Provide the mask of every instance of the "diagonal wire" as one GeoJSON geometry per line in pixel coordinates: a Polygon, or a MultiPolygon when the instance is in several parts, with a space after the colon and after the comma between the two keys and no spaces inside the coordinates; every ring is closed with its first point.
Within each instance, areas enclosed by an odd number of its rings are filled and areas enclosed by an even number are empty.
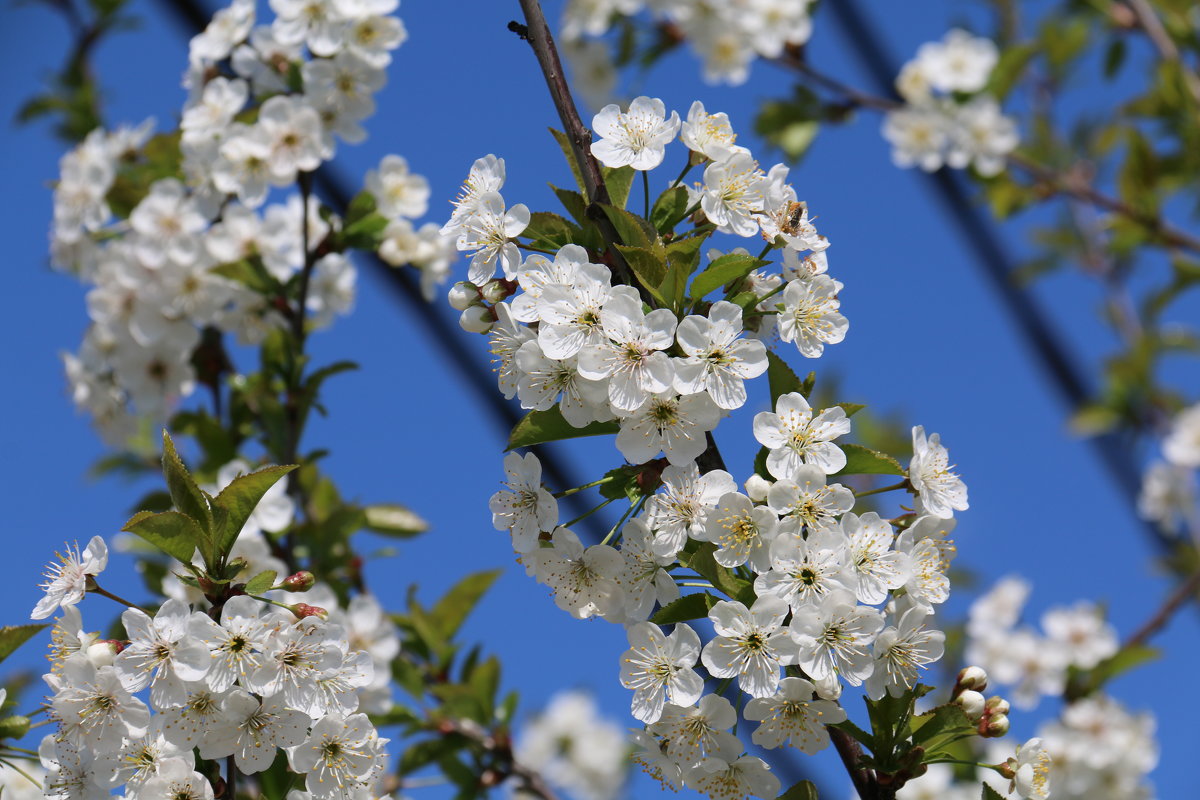
{"type": "MultiPolygon", "coordinates": [[[[934,173],[921,173],[941,207],[954,222],[968,246],[976,254],[976,261],[1059,397],[1072,410],[1080,408],[1094,396],[1088,380],[1034,295],[1015,281],[1016,265],[991,224],[979,214],[959,172],[944,168],[934,173]]],[[[881,36],[861,12],[857,0],[835,0],[825,5],[853,45],[851,52],[866,69],[878,93],[898,99],[892,82],[898,70],[881,36]]],[[[1090,437],[1090,444],[1116,486],[1135,512],[1141,484],[1141,474],[1132,439],[1114,432],[1090,437]]],[[[1170,554],[1177,543],[1153,522],[1141,520],[1144,529],[1164,553],[1170,554]]]]}
{"type": "MultiPolygon", "coordinates": [[[[372,254],[366,259],[378,276],[417,322],[424,326],[455,371],[486,408],[493,421],[505,437],[521,417],[521,413],[499,393],[490,367],[483,363],[466,340],[467,336],[450,316],[434,305],[425,301],[411,271],[392,267],[372,254]]],[[[185,30],[189,37],[204,30],[213,15],[201,0],[163,0],[162,4],[185,30]]],[[[538,455],[547,482],[564,489],[582,485],[573,469],[550,448],[540,446],[529,449],[538,455]]],[[[352,196],[347,182],[330,164],[324,164],[314,175],[316,187],[335,207],[346,208],[352,196]]],[[[572,510],[568,517],[578,517],[592,508],[584,492],[561,499],[572,510]]],[[[601,541],[608,532],[601,515],[593,515],[580,523],[596,541],[601,541]]]]}

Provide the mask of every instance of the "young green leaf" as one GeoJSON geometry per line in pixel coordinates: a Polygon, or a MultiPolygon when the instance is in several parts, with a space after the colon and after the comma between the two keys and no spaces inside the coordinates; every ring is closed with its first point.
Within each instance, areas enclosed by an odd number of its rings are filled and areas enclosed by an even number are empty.
{"type": "MultiPolygon", "coordinates": [[[[728,568],[718,565],[713,557],[716,547],[713,543],[707,542],[701,544],[687,560],[686,566],[710,581],[716,589],[724,593],[731,599],[739,601],[748,607],[752,605],[755,599],[753,584],[737,576],[728,568]]],[[[684,555],[680,553],[680,561],[683,562],[684,555]]]]}
{"type": "Polygon", "coordinates": [[[206,536],[197,522],[190,517],[178,511],[169,511],[160,513],[142,512],[134,516],[123,526],[122,531],[132,533],[140,537],[170,556],[186,564],[190,563],[196,551],[205,541],[206,536]]]}
{"type": "Polygon", "coordinates": [[[29,624],[16,626],[6,626],[0,629],[0,663],[32,637],[48,625],[42,624],[29,624]]]}
{"type": "Polygon", "coordinates": [[[344,218],[344,224],[347,228],[376,211],[377,205],[375,198],[370,192],[363,190],[358,193],[351,201],[348,206],[344,218]]]}
{"type": "Polygon", "coordinates": [[[206,534],[212,531],[213,520],[208,497],[198,486],[186,469],[178,455],[172,439],[164,428],[162,432],[163,446],[163,454],[162,458],[163,470],[169,492],[176,509],[196,522],[206,534]]]}
{"type": "Polygon", "coordinates": [[[237,477],[214,499],[213,505],[222,511],[221,528],[217,533],[219,538],[216,540],[218,559],[223,561],[236,541],[242,528],[266,492],[283,477],[295,469],[296,465],[270,466],[249,474],[237,477]]]}
{"type": "Polygon", "coordinates": [[[818,795],[816,787],[811,781],[805,780],[801,780],[779,796],[778,800],[818,800],[818,795]]]}
{"type": "Polygon", "coordinates": [[[981,800],[1005,800],[1004,796],[985,783],[986,784],[982,784],[982,791],[981,800]]]}
{"type": "Polygon", "coordinates": [[[448,640],[454,636],[478,601],[504,570],[496,569],[468,575],[452,587],[434,606],[428,614],[430,622],[441,637],[448,640]]]}
{"type": "Polygon", "coordinates": [[[872,450],[860,445],[847,443],[838,445],[848,459],[845,467],[833,475],[837,476],[857,474],[879,474],[903,476],[907,473],[897,460],[890,455],[872,450]]]}
{"type": "Polygon", "coordinates": [[[663,283],[667,275],[667,266],[665,262],[665,256],[660,258],[656,253],[649,249],[641,247],[631,247],[617,244],[617,248],[625,258],[630,268],[641,284],[654,298],[666,306],[668,302],[659,288],[663,283]]]}
{"type": "Polygon", "coordinates": [[[557,406],[553,406],[545,411],[532,411],[519,421],[511,433],[506,451],[548,442],[589,436],[613,434],[619,432],[619,424],[615,422],[593,422],[581,428],[574,427],[563,418],[557,406]]]}
{"type": "Polygon", "coordinates": [[[254,576],[246,583],[244,591],[250,595],[260,595],[264,592],[269,590],[276,584],[277,572],[273,570],[268,570],[259,573],[254,576]]]}
{"type": "Polygon", "coordinates": [[[744,254],[732,253],[720,256],[694,278],[690,292],[692,300],[703,299],[711,292],[732,282],[740,280],[752,271],[770,262],[744,254]]]}
{"type": "Polygon", "coordinates": [[[780,396],[790,393],[801,393],[807,398],[809,392],[805,390],[804,384],[792,369],[789,364],[773,351],[767,350],[768,368],[767,373],[772,409],[780,396]]]}
{"type": "Polygon", "coordinates": [[[975,731],[976,726],[969,720],[961,707],[954,704],[948,704],[936,708],[926,713],[914,717],[912,721],[913,736],[911,742],[915,745],[923,745],[937,735],[945,733],[961,733],[966,735],[975,731]]]}
{"type": "Polygon", "coordinates": [[[650,249],[657,245],[661,247],[657,231],[645,220],[623,209],[610,205],[599,205],[608,217],[625,246],[650,249]]]}
{"type": "Polygon", "coordinates": [[[568,138],[566,134],[553,128],[549,128],[550,132],[559,146],[568,164],[575,179],[580,193],[586,197],[586,189],[583,181],[582,174],[576,161],[568,138]]]}
{"type": "Polygon", "coordinates": [[[397,538],[408,538],[424,532],[429,529],[429,523],[407,507],[397,504],[374,504],[365,508],[365,524],[368,529],[382,535],[397,538]]]}
{"type": "Polygon", "coordinates": [[[673,231],[676,225],[683,219],[688,208],[688,193],[686,188],[682,186],[666,189],[656,200],[650,215],[650,221],[659,232],[663,234],[673,231]]]}
{"type": "Polygon", "coordinates": [[[530,222],[524,231],[522,235],[529,237],[533,246],[545,249],[557,250],[570,243],[579,243],[582,238],[581,228],[559,215],[547,212],[533,212],[530,216],[530,222]]]}
{"type": "Polygon", "coordinates": [[[614,206],[622,208],[626,207],[636,172],[632,167],[624,166],[617,168],[602,167],[603,176],[610,199],[614,206]]]}
{"type": "Polygon", "coordinates": [[[674,624],[707,617],[711,609],[719,600],[706,592],[702,592],[683,596],[660,609],[651,617],[651,621],[658,625],[674,624]]]}

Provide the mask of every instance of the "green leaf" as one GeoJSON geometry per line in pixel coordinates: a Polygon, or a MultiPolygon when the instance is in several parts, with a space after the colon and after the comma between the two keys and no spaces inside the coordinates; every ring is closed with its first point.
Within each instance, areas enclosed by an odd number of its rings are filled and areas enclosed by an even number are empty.
{"type": "Polygon", "coordinates": [[[767,350],[768,368],[767,372],[772,408],[776,405],[778,398],[785,394],[794,393],[802,393],[806,398],[811,390],[811,386],[805,391],[805,382],[802,382],[785,360],[773,351],[767,350]]]}
{"type": "Polygon", "coordinates": [[[574,427],[562,417],[558,406],[553,406],[545,411],[531,411],[517,423],[510,436],[506,452],[547,442],[598,435],[616,434],[619,430],[619,422],[593,422],[581,428],[574,427]]]}
{"type": "Polygon", "coordinates": [[[770,263],[746,254],[731,253],[718,257],[694,278],[690,292],[691,299],[698,300],[704,298],[711,292],[723,286],[742,279],[753,270],[770,263]]]}
{"type": "Polygon", "coordinates": [[[795,784],[785,792],[779,796],[778,800],[818,800],[818,795],[816,787],[811,781],[803,780],[795,784]]]}
{"type": "Polygon", "coordinates": [[[369,192],[363,189],[351,201],[346,210],[343,223],[348,227],[365,218],[377,210],[377,203],[375,197],[369,192]]]}
{"type": "Polygon", "coordinates": [[[284,800],[290,790],[299,777],[289,771],[287,754],[283,750],[279,750],[275,759],[269,768],[255,775],[263,800],[284,800]]]}
{"type": "Polygon", "coordinates": [[[19,715],[14,715],[0,719],[0,740],[5,739],[11,739],[18,740],[24,737],[29,731],[31,724],[31,720],[27,717],[19,715]]]}
{"type": "Polygon", "coordinates": [[[668,243],[665,247],[669,266],[680,265],[688,275],[695,271],[699,264],[700,258],[700,252],[705,242],[711,234],[706,233],[702,235],[691,236],[668,243]]]}
{"type": "Polygon", "coordinates": [[[162,466],[169,493],[176,509],[196,522],[204,534],[208,535],[212,533],[213,519],[208,497],[198,486],[186,469],[178,455],[169,433],[164,428],[162,432],[163,446],[162,466]]]}
{"type": "Polygon", "coordinates": [[[664,258],[660,258],[657,254],[646,248],[625,246],[617,244],[617,248],[621,253],[639,282],[657,300],[664,305],[668,302],[659,288],[663,284],[667,274],[667,266],[664,258]]]}
{"type": "Polygon", "coordinates": [[[1068,682],[1065,695],[1069,700],[1080,699],[1100,689],[1109,681],[1141,665],[1157,659],[1161,656],[1161,650],[1145,645],[1123,646],[1117,653],[1088,670],[1068,669],[1068,682]]]}
{"type": "Polygon", "coordinates": [[[548,129],[558,144],[568,164],[575,179],[580,193],[586,198],[586,189],[579,166],[576,161],[568,138],[566,134],[553,128],[548,129]]]}
{"type": "Polygon", "coordinates": [[[617,168],[601,167],[605,183],[612,205],[625,209],[636,172],[630,165],[617,168]]]}
{"type": "Polygon", "coordinates": [[[731,570],[716,563],[713,555],[717,549],[713,543],[705,542],[700,545],[687,561],[686,566],[710,581],[718,589],[729,597],[742,603],[748,607],[752,605],[755,599],[752,583],[736,576],[731,570]]]}
{"type": "Polygon", "coordinates": [[[1127,47],[1123,36],[1113,36],[1106,47],[1104,58],[1103,73],[1106,79],[1111,79],[1116,76],[1126,59],[1127,47]]]}
{"type": "Polygon", "coordinates": [[[406,749],[401,756],[397,771],[399,775],[407,775],[442,758],[462,748],[463,738],[456,735],[448,735],[437,738],[420,741],[406,749]]]}
{"type": "Polygon", "coordinates": [[[251,258],[217,265],[211,268],[210,272],[240,284],[259,294],[270,297],[282,294],[284,286],[269,272],[258,258],[251,258]]]}
{"type": "MultiPolygon", "coordinates": [[[[645,220],[623,209],[610,205],[599,204],[601,208],[612,223],[618,235],[625,246],[649,249],[657,244],[661,247],[656,230],[645,220]]],[[[657,286],[658,282],[653,283],[657,286]]],[[[663,269],[665,273],[665,264],[663,269]]]]}
{"type": "Polygon", "coordinates": [[[685,266],[668,259],[668,269],[659,287],[659,292],[665,305],[678,313],[684,304],[688,279],[691,271],[685,266]]]}
{"type": "Polygon", "coordinates": [[[557,250],[570,243],[579,243],[582,238],[581,228],[559,215],[547,212],[533,212],[530,216],[530,222],[522,234],[530,238],[532,245],[540,248],[557,250]]]}
{"type": "Polygon", "coordinates": [[[277,579],[277,572],[273,570],[268,570],[259,573],[251,578],[245,585],[244,591],[250,595],[259,595],[275,586],[277,579]]]}
{"type": "Polygon", "coordinates": [[[660,609],[651,617],[651,621],[658,625],[674,624],[707,617],[710,610],[719,600],[706,592],[702,592],[683,596],[660,609]]]}
{"type": "Polygon", "coordinates": [[[1002,101],[1017,83],[1029,62],[1038,51],[1037,47],[1031,43],[1012,45],[1003,51],[992,71],[986,91],[997,99],[1002,101]]]}
{"type": "Polygon", "coordinates": [[[397,504],[373,504],[365,508],[365,526],[375,533],[395,538],[408,538],[424,532],[429,529],[429,523],[407,507],[397,504]]]}
{"type": "Polygon", "coordinates": [[[926,713],[914,717],[912,723],[913,733],[911,742],[915,745],[923,745],[939,734],[960,732],[965,735],[971,734],[976,730],[976,726],[969,720],[961,707],[955,704],[948,704],[936,708],[926,713]]]}
{"type": "Polygon", "coordinates": [[[241,530],[266,492],[284,476],[296,469],[296,465],[269,466],[249,474],[237,477],[213,500],[213,504],[224,512],[221,529],[217,532],[217,551],[219,559],[223,561],[236,541],[241,530]]]}
{"type": "Polygon", "coordinates": [[[471,671],[468,681],[477,701],[485,712],[485,719],[481,721],[486,723],[494,715],[495,699],[499,687],[501,671],[500,663],[495,656],[490,656],[471,671]]]}
{"type": "Polygon", "coordinates": [[[847,719],[831,726],[842,731],[850,736],[870,750],[875,750],[875,741],[874,737],[851,721],[847,719]]]}
{"type": "Polygon", "coordinates": [[[1005,798],[990,786],[987,783],[981,784],[982,789],[981,800],[1005,800],[1005,798]]]}
{"type": "Polygon", "coordinates": [[[875,451],[857,444],[838,444],[847,457],[847,465],[833,475],[837,476],[857,474],[879,474],[903,476],[907,473],[897,460],[889,455],[875,451]]]}
{"type": "Polygon", "coordinates": [[[47,627],[47,624],[28,624],[15,626],[6,626],[0,629],[0,663],[4,660],[38,632],[47,627]]]}
{"type": "Polygon", "coordinates": [[[382,241],[382,234],[391,221],[379,213],[374,212],[367,215],[353,224],[345,226],[341,235],[341,241],[346,246],[372,252],[378,249],[382,241]]]}
{"type": "Polygon", "coordinates": [[[650,220],[653,225],[660,233],[665,234],[673,230],[678,223],[682,221],[689,206],[687,189],[681,185],[666,190],[658,197],[653,206],[650,215],[650,220]]]}
{"type": "Polygon", "coordinates": [[[586,224],[587,220],[586,211],[587,205],[581,193],[573,191],[559,188],[550,183],[549,186],[562,204],[565,210],[581,225],[586,224]]]}
{"type": "Polygon", "coordinates": [[[441,637],[448,640],[454,636],[466,618],[482,596],[502,573],[501,568],[468,575],[451,588],[434,606],[429,613],[429,619],[441,637]]]}
{"type": "Polygon", "coordinates": [[[123,526],[122,531],[132,533],[147,541],[168,555],[186,564],[190,564],[196,550],[203,543],[205,536],[198,523],[190,517],[178,511],[169,511],[160,513],[142,512],[134,516],[123,526]]]}
{"type": "Polygon", "coordinates": [[[843,409],[848,417],[850,417],[867,407],[865,404],[841,402],[834,404],[843,409]]]}

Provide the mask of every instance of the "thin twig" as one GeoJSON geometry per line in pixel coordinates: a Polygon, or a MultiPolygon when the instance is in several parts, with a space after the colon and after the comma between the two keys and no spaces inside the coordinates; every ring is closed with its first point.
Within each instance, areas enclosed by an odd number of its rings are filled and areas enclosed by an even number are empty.
{"type": "MultiPolygon", "coordinates": [[[[1176,247],[1200,254],[1200,239],[1178,228],[1156,215],[1139,211],[1117,198],[1104,194],[1071,172],[1060,172],[1046,166],[1015,150],[1007,155],[1007,163],[1025,173],[1052,193],[1073,197],[1131,220],[1157,236],[1165,246],[1176,247]]],[[[813,82],[839,94],[854,105],[884,113],[902,108],[904,104],[895,100],[859,90],[817,70],[794,55],[785,55],[771,61],[801,74],[813,82]]]]}
{"type": "Polygon", "coordinates": [[[1146,0],[1126,0],[1126,5],[1133,13],[1138,25],[1146,34],[1164,61],[1173,62],[1178,64],[1193,100],[1200,103],[1200,77],[1183,62],[1178,48],[1150,3],[1146,0]]]}
{"type": "Polygon", "coordinates": [[[1165,627],[1177,610],[1185,604],[1200,591],[1200,570],[1197,570],[1185,581],[1176,587],[1152,617],[1151,617],[1127,639],[1121,649],[1127,649],[1145,644],[1152,636],[1165,627]]]}
{"type": "Polygon", "coordinates": [[[615,245],[621,241],[612,223],[599,205],[608,205],[611,201],[600,165],[591,152],[591,133],[584,125],[569,89],[553,38],[538,0],[518,0],[527,22],[524,30],[518,33],[531,45],[546,82],[582,179],[589,204],[587,212],[598,228],[607,246],[614,273],[625,284],[637,287],[644,301],[654,307],[653,299],[633,278],[627,262],[615,245]]]}

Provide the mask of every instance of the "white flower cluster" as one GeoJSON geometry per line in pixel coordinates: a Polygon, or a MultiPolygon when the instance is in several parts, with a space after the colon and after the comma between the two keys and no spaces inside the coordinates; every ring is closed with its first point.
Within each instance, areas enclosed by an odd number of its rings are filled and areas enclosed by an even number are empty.
{"type": "MultiPolygon", "coordinates": [[[[628,753],[628,744],[624,730],[602,715],[591,695],[575,690],[556,693],[542,711],[524,726],[515,748],[516,759],[525,767],[536,771],[555,786],[582,800],[612,800],[620,795],[625,782],[628,753]]],[[[527,797],[526,793],[516,792],[518,797],[527,797]]]]}
{"type": "Polygon", "coordinates": [[[382,668],[385,694],[388,663],[398,650],[398,638],[376,603],[369,597],[356,597],[342,623],[314,615],[301,618],[248,596],[233,596],[215,617],[172,597],[153,616],[133,607],[121,615],[128,641],[114,643],[84,629],[79,609],[66,602],[53,630],[52,671],[46,675],[49,715],[59,728],[44,738],[38,752],[47,774],[45,796],[59,800],[99,800],[121,785],[129,799],[170,797],[179,800],[213,800],[215,790],[196,769],[196,754],[205,760],[232,757],[241,773],[254,774],[269,768],[282,748],[293,771],[308,777],[306,789],[289,795],[291,799],[365,800],[376,796],[375,784],[386,766],[385,743],[363,712],[381,710],[376,669],[382,668]],[[362,701],[375,694],[373,708],[362,701]]]}
{"type": "Polygon", "coordinates": [[[705,80],[711,83],[742,84],[748,79],[750,65],[755,58],[778,58],[787,45],[801,45],[807,42],[812,32],[812,21],[808,11],[813,0],[759,0],[747,3],[714,3],[708,0],[569,0],[564,12],[562,38],[570,43],[584,36],[599,37],[608,31],[616,14],[631,16],[648,7],[652,13],[666,24],[677,27],[703,61],[705,80]]]}
{"type": "Polygon", "coordinates": [[[883,124],[883,135],[893,147],[892,158],[898,167],[918,166],[929,173],[946,166],[959,169],[971,166],[982,176],[994,176],[1003,170],[1006,155],[1017,146],[1019,139],[1015,121],[1003,115],[996,100],[984,92],[998,59],[997,48],[989,39],[974,36],[960,29],[951,29],[941,41],[921,45],[915,58],[903,67],[896,81],[897,90],[907,103],[904,107],[888,113],[883,124]]]}
{"type": "Polygon", "coordinates": [[[997,683],[1014,686],[1013,700],[1021,708],[1033,708],[1043,696],[1059,696],[1065,688],[1068,668],[1090,669],[1118,651],[1118,641],[1115,629],[1105,620],[1101,609],[1085,600],[1068,607],[1051,608],[1041,617],[1041,633],[1028,626],[1018,624],[1030,590],[1029,584],[1019,577],[1011,576],[1001,580],[987,593],[974,602],[969,610],[967,660],[984,668],[997,683]]]}
{"type": "Polygon", "coordinates": [[[661,101],[638,97],[625,113],[613,105],[599,112],[593,125],[602,136],[592,150],[605,165],[650,169],[662,162],[665,146],[678,134],[689,149],[711,159],[702,184],[688,188],[690,200],[720,231],[786,243],[782,274],[751,273],[744,286],[764,299],[755,306],[754,331],[744,330],[742,307],[726,301],[714,302],[707,314],[679,318],[667,308],[645,312],[636,288],[614,284],[609,267],[591,262],[585,248],[569,243],[550,258],[537,252],[523,260],[514,238],[524,231],[531,217],[524,204],[508,208],[499,192],[505,177],[503,160],[490,155],[474,163],[452,216],[442,231],[456,236],[459,249],[473,252],[468,282],[457,284],[450,294],[465,329],[490,333],[502,393],[528,409],[545,410],[557,405],[564,418],[578,428],[595,421],[620,420],[619,449],[630,462],[641,463],[663,453],[673,465],[687,465],[706,448],[706,436],[726,413],[746,403],[745,380],[760,376],[767,367],[764,339],[776,333],[808,357],[819,357],[825,345],[842,341],[848,328],[837,294],[842,284],[825,274],[827,241],[809,223],[806,208],[786,182],[787,168],[778,164],[765,175],[746,149],[736,145],[725,114],[708,114],[697,101],[682,126],[674,113],[668,121],[661,101]],[[504,279],[492,279],[499,266],[504,279]]]}
{"type": "Polygon", "coordinates": [[[1143,518],[1157,522],[1165,530],[1174,532],[1180,530],[1200,542],[1200,509],[1197,505],[1198,501],[1196,471],[1200,466],[1200,403],[1183,410],[1174,419],[1162,442],[1161,448],[1163,459],[1153,462],[1146,471],[1139,500],[1139,512],[1143,518]]]}
{"type": "MultiPolygon", "coordinates": [[[[321,214],[315,198],[305,210],[296,194],[280,202],[266,203],[271,189],[294,186],[300,173],[308,173],[333,156],[336,137],[355,143],[365,136],[359,123],[375,109],[371,94],[383,86],[391,51],[405,38],[400,20],[389,16],[397,0],[274,0],[274,22],[256,26],[253,0],[237,0],[192,41],[185,84],[190,90],[177,133],[151,137],[152,123],[113,132],[95,130],[61,161],[61,178],[56,188],[52,248],[54,264],[93,285],[86,300],[92,324],[77,355],[64,356],[76,406],[89,411],[106,439],[120,445],[134,432],[136,414],[162,419],[196,387],[192,356],[205,326],[234,334],[244,343],[257,343],[271,327],[285,324],[276,298],[213,271],[213,267],[256,257],[269,279],[284,287],[305,265],[303,226],[312,252],[341,221],[321,214]]],[[[409,172],[403,159],[391,155],[367,179],[380,213],[392,221],[383,255],[394,263],[411,263],[424,269],[429,292],[447,271],[451,256],[432,227],[414,234],[407,218],[424,214],[429,190],[424,179],[409,172]]],[[[314,325],[321,326],[349,310],[355,297],[355,269],[343,253],[327,252],[316,259],[305,305],[314,325]]]]}
{"type": "Polygon", "coordinates": [[[1052,772],[1054,800],[1148,800],[1156,795],[1146,777],[1158,763],[1158,746],[1154,737],[1155,721],[1149,712],[1133,714],[1114,699],[1105,695],[1095,695],[1073,703],[1063,709],[1059,718],[1041,726],[1038,734],[1053,763],[1052,772]]]}
{"type": "MultiPolygon", "coordinates": [[[[766,476],[753,476],[741,492],[729,472],[697,465],[720,418],[746,403],[745,381],[766,371],[765,325],[755,338],[743,336],[742,307],[721,299],[704,314],[679,315],[667,308],[646,309],[635,287],[614,284],[613,274],[575,243],[522,260],[515,239],[531,218],[525,206],[507,207],[499,194],[504,162],[492,156],[475,162],[447,231],[458,231],[460,248],[475,251],[471,284],[457,284],[450,300],[490,332],[502,391],[535,411],[557,407],[572,426],[617,419],[616,447],[632,465],[644,465],[662,454],[661,489],[635,503],[612,541],[585,547],[573,530],[559,524],[558,501],[542,484],[541,464],[532,453],[505,457],[506,486],[490,499],[494,526],[508,531],[528,573],[552,590],[557,605],[577,618],[599,617],[626,625],[630,648],[621,659],[621,682],[633,691],[632,714],[649,727],[636,733],[639,763],[670,786],[684,784],[717,798],[776,797],[780,782],[728,732],[738,717],[729,700],[705,693],[698,663],[710,677],[733,680],[750,697],[742,716],[758,724],[752,741],[769,749],[791,744],[811,754],[830,743],[825,726],[847,718],[837,702],[843,680],[877,699],[913,688],[922,670],[943,655],[944,634],[929,625],[935,606],[948,598],[954,512],[967,508],[967,494],[937,436],[915,427],[909,475],[916,513],[900,518],[901,530],[872,510],[856,514],[854,492],[828,478],[847,466],[847,455],[834,441],[851,430],[843,407],[815,411],[800,392],[782,394],[773,409],[754,417],[754,437],[766,450],[766,476]],[[669,634],[649,619],[656,607],[679,599],[682,577],[672,574],[699,544],[742,582],[741,600],[715,600],[708,615],[716,635],[705,647],[689,624],[677,623],[669,634]],[[499,265],[505,279],[491,280],[499,265]]],[[[777,321],[779,337],[812,358],[846,334],[836,295],[842,286],[824,273],[826,240],[816,234],[781,165],[764,174],[747,150],[736,145],[726,117],[695,104],[683,124],[657,100],[638,97],[625,112],[613,105],[595,116],[592,152],[604,166],[649,170],[662,162],[664,148],[676,135],[710,162],[688,202],[722,233],[763,237],[785,251],[783,275],[754,274],[746,283],[760,297],[782,291],[782,301],[756,304],[777,321]]]]}

